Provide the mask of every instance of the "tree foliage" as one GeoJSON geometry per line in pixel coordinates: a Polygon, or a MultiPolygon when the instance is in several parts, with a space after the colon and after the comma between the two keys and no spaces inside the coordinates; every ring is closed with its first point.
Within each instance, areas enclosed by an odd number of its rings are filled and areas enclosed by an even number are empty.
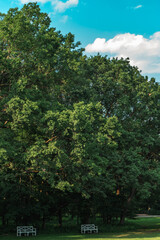
{"type": "Polygon", "coordinates": [[[47,14],[41,12],[39,6],[35,3],[29,3],[20,10],[17,8],[9,10],[7,14],[1,14],[0,25],[0,188],[1,192],[0,201],[1,208],[0,213],[4,225],[9,218],[18,223],[38,223],[41,219],[43,228],[46,221],[52,216],[58,216],[59,224],[62,225],[62,216],[67,213],[80,217],[83,223],[89,221],[90,217],[100,213],[104,221],[110,223],[114,217],[119,218],[122,224],[125,218],[131,211],[131,201],[133,208],[137,200],[142,201],[149,198],[159,185],[160,168],[159,161],[160,129],[160,86],[154,79],[143,77],[137,67],[130,66],[129,59],[110,59],[105,56],[98,55],[93,57],[86,57],[83,53],[83,49],[79,47],[80,43],[75,43],[73,34],[69,33],[65,36],[50,26],[50,20],[47,14]]]}

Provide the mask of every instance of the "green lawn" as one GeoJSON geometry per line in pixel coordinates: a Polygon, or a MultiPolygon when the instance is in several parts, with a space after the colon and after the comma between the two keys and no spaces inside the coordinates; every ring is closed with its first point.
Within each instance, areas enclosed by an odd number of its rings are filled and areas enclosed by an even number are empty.
{"type": "Polygon", "coordinates": [[[76,234],[78,235],[68,234],[58,234],[60,235],[52,234],[43,234],[39,235],[36,237],[18,237],[18,239],[15,235],[1,236],[0,237],[1,240],[7,240],[24,239],[40,240],[83,240],[81,239],[90,240],[90,239],[94,240],[98,239],[99,240],[115,240],[119,239],[124,240],[132,240],[130,239],[139,240],[141,239],[146,240],[150,240],[155,239],[160,240],[160,232],[146,232],[141,231],[137,232],[132,232],[117,234],[105,234],[87,235],[82,235],[76,234]]]}
{"type": "Polygon", "coordinates": [[[88,234],[83,235],[79,234],[61,233],[57,234],[53,233],[46,234],[48,233],[40,233],[35,237],[18,237],[17,239],[16,234],[0,235],[0,240],[9,240],[22,239],[43,240],[83,240],[81,239],[90,240],[90,239],[94,240],[98,239],[99,240],[115,240],[119,239],[124,240],[132,240],[130,239],[138,240],[142,240],[140,239],[147,240],[160,240],[160,218],[141,218],[143,219],[131,220],[128,223],[128,224],[120,229],[119,227],[115,228],[114,232],[107,233],[91,234],[92,235],[88,234]],[[129,228],[133,226],[132,225],[134,226],[134,230],[129,230],[129,228]]]}

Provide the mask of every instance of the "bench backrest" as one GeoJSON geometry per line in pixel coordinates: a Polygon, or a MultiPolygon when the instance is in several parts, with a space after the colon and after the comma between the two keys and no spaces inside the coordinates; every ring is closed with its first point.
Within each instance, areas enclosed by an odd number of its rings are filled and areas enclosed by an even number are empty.
{"type": "Polygon", "coordinates": [[[95,225],[93,224],[83,224],[82,226],[81,224],[81,229],[94,229],[95,227],[95,225]]]}
{"type": "Polygon", "coordinates": [[[28,231],[33,231],[33,226],[17,226],[17,231],[25,232],[28,231]]]}

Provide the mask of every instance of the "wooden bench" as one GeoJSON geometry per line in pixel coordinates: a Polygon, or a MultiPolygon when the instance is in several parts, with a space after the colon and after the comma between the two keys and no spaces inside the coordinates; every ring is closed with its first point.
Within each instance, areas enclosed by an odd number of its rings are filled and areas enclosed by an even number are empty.
{"type": "Polygon", "coordinates": [[[36,228],[33,228],[33,226],[17,226],[17,236],[23,236],[21,235],[28,236],[30,235],[28,234],[32,234],[32,236],[36,236],[36,228]]]}
{"type": "Polygon", "coordinates": [[[85,233],[83,234],[88,233],[98,233],[98,227],[93,224],[84,224],[82,225],[81,226],[81,233],[85,233]]]}

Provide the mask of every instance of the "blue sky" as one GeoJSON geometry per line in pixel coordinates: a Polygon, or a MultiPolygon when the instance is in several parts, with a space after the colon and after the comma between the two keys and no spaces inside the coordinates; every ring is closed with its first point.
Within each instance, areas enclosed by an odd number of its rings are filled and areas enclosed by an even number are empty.
{"type": "MultiPolygon", "coordinates": [[[[137,65],[141,71],[142,69],[142,74],[147,75],[150,77],[155,77],[157,81],[160,81],[160,21],[159,16],[160,4],[160,0],[37,0],[43,12],[47,12],[52,20],[52,26],[59,30],[64,34],[71,32],[75,35],[75,41],[81,41],[82,46],[86,49],[86,55],[93,55],[99,52],[110,57],[116,56],[119,57],[129,57],[132,65],[137,65]]],[[[29,0],[0,0],[0,11],[6,13],[9,8],[17,7],[21,8],[24,4],[29,2],[29,0]]],[[[35,2],[35,0],[31,0],[30,1],[35,2]]]]}

